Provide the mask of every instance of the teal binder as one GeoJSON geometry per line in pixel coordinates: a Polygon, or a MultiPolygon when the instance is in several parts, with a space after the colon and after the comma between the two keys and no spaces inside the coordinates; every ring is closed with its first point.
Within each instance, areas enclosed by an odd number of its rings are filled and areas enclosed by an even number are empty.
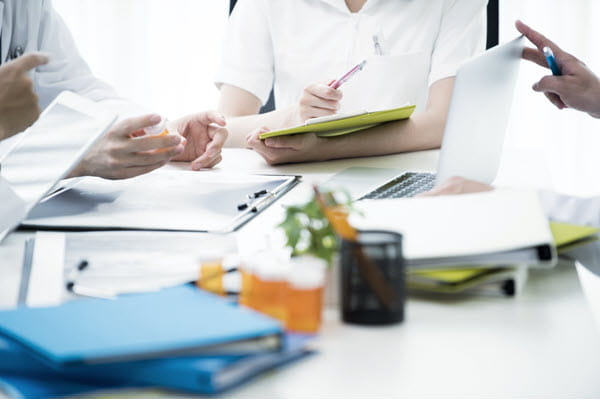
{"type": "Polygon", "coordinates": [[[60,397],[100,391],[101,392],[122,388],[140,388],[151,387],[186,391],[198,394],[216,394],[237,386],[264,372],[298,360],[314,353],[307,346],[313,337],[287,334],[285,338],[283,348],[279,351],[243,356],[235,355],[182,357],[86,366],[75,366],[57,370],[36,359],[18,345],[0,340],[0,383],[11,389],[11,397],[41,398],[60,397]]]}
{"type": "Polygon", "coordinates": [[[60,367],[76,364],[89,364],[128,361],[152,358],[198,355],[250,354],[279,349],[281,345],[282,327],[278,321],[248,309],[234,305],[217,296],[201,291],[190,284],[157,292],[123,296],[115,300],[88,299],[72,301],[57,307],[45,308],[23,308],[0,312],[0,335],[18,343],[55,366],[60,367]]]}

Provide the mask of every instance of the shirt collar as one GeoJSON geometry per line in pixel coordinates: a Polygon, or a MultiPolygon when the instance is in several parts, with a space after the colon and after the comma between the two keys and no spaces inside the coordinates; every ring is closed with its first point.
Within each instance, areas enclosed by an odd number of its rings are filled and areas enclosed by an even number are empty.
{"type": "MultiPolygon", "coordinates": [[[[350,14],[350,12],[346,4],[345,0],[319,0],[322,2],[329,5],[334,8],[344,13],[349,14],[350,14]]],[[[360,13],[372,7],[378,0],[367,0],[364,6],[363,7],[359,12],[360,13]]]]}

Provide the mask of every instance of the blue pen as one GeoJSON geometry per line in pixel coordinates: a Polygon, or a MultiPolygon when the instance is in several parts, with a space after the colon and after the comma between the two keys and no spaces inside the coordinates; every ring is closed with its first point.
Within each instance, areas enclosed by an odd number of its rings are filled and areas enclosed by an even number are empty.
{"type": "Polygon", "coordinates": [[[543,53],[545,57],[549,67],[551,69],[552,73],[554,76],[558,76],[562,75],[561,71],[557,63],[553,53],[551,49],[548,47],[544,47],[543,49],[543,53]]]}

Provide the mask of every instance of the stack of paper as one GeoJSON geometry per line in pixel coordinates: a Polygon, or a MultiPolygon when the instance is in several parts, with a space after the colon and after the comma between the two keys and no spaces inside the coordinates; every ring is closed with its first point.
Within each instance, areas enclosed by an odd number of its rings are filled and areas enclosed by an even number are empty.
{"type": "MultiPolygon", "coordinates": [[[[440,293],[453,293],[497,294],[508,296],[514,295],[523,287],[527,277],[527,269],[523,267],[505,267],[482,266],[460,269],[436,269],[428,270],[418,269],[408,271],[407,284],[411,290],[440,293]]],[[[565,252],[597,240],[598,228],[555,222],[551,222],[550,227],[558,254],[565,252]]]]}
{"type": "Polygon", "coordinates": [[[408,271],[407,284],[409,290],[449,294],[463,293],[476,294],[487,294],[507,296],[513,296],[524,286],[527,276],[527,267],[501,267],[493,268],[489,266],[483,266],[478,268],[432,270],[424,270],[408,271]]]}
{"type": "Polygon", "coordinates": [[[365,200],[357,203],[356,207],[360,213],[352,216],[351,223],[360,230],[388,230],[403,234],[403,253],[409,267],[427,269],[434,267],[446,268],[487,265],[491,266],[523,264],[535,267],[552,267],[557,259],[547,219],[542,210],[536,193],[532,191],[496,190],[484,193],[450,196],[380,200],[365,200]]]}

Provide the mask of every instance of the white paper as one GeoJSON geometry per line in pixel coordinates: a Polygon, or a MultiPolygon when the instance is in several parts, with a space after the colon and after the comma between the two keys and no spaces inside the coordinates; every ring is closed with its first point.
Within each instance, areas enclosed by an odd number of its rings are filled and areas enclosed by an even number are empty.
{"type": "Polygon", "coordinates": [[[57,304],[69,298],[70,294],[66,289],[67,282],[72,280],[87,293],[104,293],[114,296],[119,294],[152,291],[193,281],[198,279],[202,262],[217,261],[237,251],[235,238],[231,236],[196,233],[119,231],[121,232],[86,232],[76,233],[38,232],[36,238],[33,264],[30,281],[28,304],[37,306],[57,304]],[[76,272],[77,266],[84,260],[89,266],[81,272],[76,272]]]}
{"type": "Polygon", "coordinates": [[[79,228],[84,227],[99,228],[222,232],[232,230],[243,215],[238,209],[238,205],[249,201],[248,196],[262,190],[274,191],[281,186],[293,181],[293,177],[283,176],[236,175],[206,172],[180,171],[157,171],[153,173],[121,181],[113,181],[89,177],[85,179],[73,189],[40,204],[29,215],[25,226],[61,228],[79,228]]]}
{"type": "Polygon", "coordinates": [[[32,262],[32,266],[28,288],[28,293],[26,302],[29,307],[41,307],[57,305],[63,301],[65,284],[63,273],[64,266],[65,246],[65,234],[52,232],[38,232],[36,235],[32,262]]]}
{"type": "Polygon", "coordinates": [[[491,192],[464,195],[382,200],[365,200],[357,203],[358,210],[362,211],[363,215],[354,214],[350,220],[358,229],[379,229],[396,231],[403,234],[403,249],[406,259],[442,258],[494,253],[553,243],[548,222],[541,209],[536,193],[532,191],[496,190],[491,192]]]}

